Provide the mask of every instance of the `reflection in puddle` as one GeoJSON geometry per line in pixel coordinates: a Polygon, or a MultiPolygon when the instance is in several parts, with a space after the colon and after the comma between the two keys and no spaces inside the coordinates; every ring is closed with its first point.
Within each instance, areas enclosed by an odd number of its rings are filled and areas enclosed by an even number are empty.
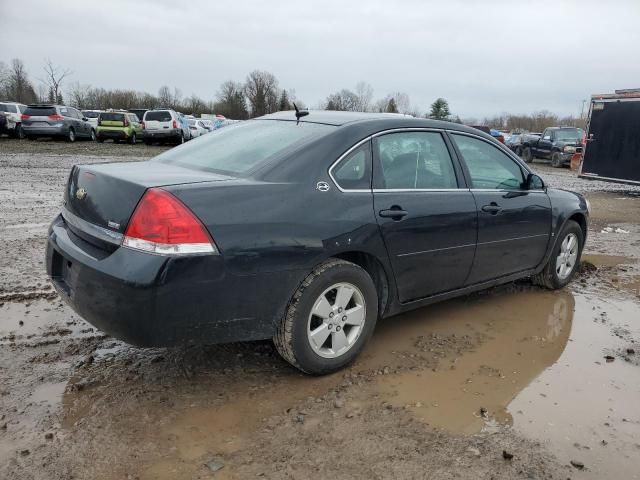
{"type": "Polygon", "coordinates": [[[576,303],[574,326],[570,341],[558,362],[545,371],[516,397],[509,407],[516,420],[514,428],[530,437],[549,443],[556,455],[566,463],[573,459],[583,461],[590,469],[589,475],[593,478],[639,478],[640,453],[640,377],[637,366],[618,357],[610,364],[603,359],[605,354],[626,349],[630,336],[640,334],[640,306],[632,301],[594,299],[578,296],[576,303]],[[620,329],[632,334],[620,335],[620,329]]]}
{"type": "MultiPolygon", "coordinates": [[[[573,314],[574,301],[572,295],[565,291],[554,293],[535,290],[481,299],[460,309],[459,302],[452,302],[441,309],[432,321],[424,322],[426,327],[440,330],[442,335],[454,332],[468,323],[483,333],[483,339],[473,349],[457,358],[448,358],[439,369],[411,371],[394,376],[386,376],[379,382],[377,389],[388,396],[394,404],[411,408],[418,416],[433,426],[459,433],[472,433],[480,430],[488,419],[501,424],[512,424],[512,419],[506,408],[511,400],[537,376],[559,358],[568,340],[573,314]],[[444,317],[447,323],[441,324],[444,317]]],[[[414,315],[434,314],[425,308],[414,315]]]]}

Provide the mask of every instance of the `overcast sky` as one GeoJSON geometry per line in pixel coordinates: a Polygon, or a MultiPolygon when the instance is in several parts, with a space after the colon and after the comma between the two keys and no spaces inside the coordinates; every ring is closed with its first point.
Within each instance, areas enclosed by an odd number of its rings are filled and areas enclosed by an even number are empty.
{"type": "Polygon", "coordinates": [[[194,93],[208,100],[214,97],[220,84],[228,79],[243,81],[250,70],[259,69],[274,72],[282,87],[291,88],[308,106],[315,107],[331,92],[344,88],[353,88],[360,79],[372,84],[376,99],[396,90],[408,93],[413,104],[424,112],[436,97],[448,98],[452,112],[463,117],[482,117],[503,112],[522,113],[545,109],[561,114],[579,114],[583,100],[592,94],[640,86],[640,0],[579,1],[455,0],[427,1],[376,0],[360,1],[336,0],[210,1],[112,0],[16,1],[0,0],[0,60],[7,62],[15,56],[23,59],[33,80],[41,77],[44,58],[74,71],[69,80],[107,88],[128,88],[156,93],[161,85],[177,86],[186,96],[194,93]]]}

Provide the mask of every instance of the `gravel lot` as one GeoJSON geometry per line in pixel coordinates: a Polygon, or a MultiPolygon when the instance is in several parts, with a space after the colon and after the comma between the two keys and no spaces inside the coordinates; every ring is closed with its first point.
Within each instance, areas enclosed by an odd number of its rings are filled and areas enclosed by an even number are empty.
{"type": "Polygon", "coordinates": [[[42,262],[47,225],[61,205],[61,193],[71,164],[80,163],[143,160],[164,150],[160,147],[8,140],[0,138],[0,166],[4,175],[0,193],[0,274],[0,479],[26,479],[327,478],[496,478],[639,478],[640,428],[640,188],[578,179],[573,172],[533,164],[549,185],[582,191],[594,206],[583,271],[570,287],[560,292],[546,292],[522,282],[425,308],[382,322],[362,358],[344,372],[321,378],[305,377],[281,361],[268,341],[201,348],[147,349],[132,348],[93,329],[59,301],[46,280],[42,262]]]}

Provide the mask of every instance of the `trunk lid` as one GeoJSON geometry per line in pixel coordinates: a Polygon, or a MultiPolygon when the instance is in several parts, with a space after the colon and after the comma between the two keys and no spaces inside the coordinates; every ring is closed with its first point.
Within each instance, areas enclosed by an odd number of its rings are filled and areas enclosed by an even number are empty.
{"type": "Polygon", "coordinates": [[[117,239],[119,234],[123,234],[134,210],[147,188],[190,183],[214,182],[227,180],[233,178],[218,174],[189,169],[174,165],[165,164],[158,162],[137,162],[133,163],[116,163],[73,166],[65,192],[63,215],[71,226],[73,231],[89,242],[102,246],[105,239],[117,239]],[[106,235],[99,234],[100,231],[106,235]]]}

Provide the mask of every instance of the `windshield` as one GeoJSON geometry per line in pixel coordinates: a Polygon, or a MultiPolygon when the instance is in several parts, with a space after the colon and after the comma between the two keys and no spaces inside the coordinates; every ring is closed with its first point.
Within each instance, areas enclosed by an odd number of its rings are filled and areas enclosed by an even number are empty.
{"type": "Polygon", "coordinates": [[[87,118],[98,118],[100,112],[90,111],[82,111],[83,115],[87,118]]]}
{"type": "Polygon", "coordinates": [[[569,141],[581,140],[583,135],[583,131],[578,128],[559,128],[556,133],[556,137],[558,140],[569,141]]]}
{"type": "Polygon", "coordinates": [[[277,154],[289,148],[326,135],[335,130],[334,126],[300,122],[297,126],[295,122],[266,120],[251,120],[220,129],[208,135],[200,137],[180,147],[168,151],[153,159],[161,162],[217,172],[236,174],[242,173],[265,163],[277,154]]]}

